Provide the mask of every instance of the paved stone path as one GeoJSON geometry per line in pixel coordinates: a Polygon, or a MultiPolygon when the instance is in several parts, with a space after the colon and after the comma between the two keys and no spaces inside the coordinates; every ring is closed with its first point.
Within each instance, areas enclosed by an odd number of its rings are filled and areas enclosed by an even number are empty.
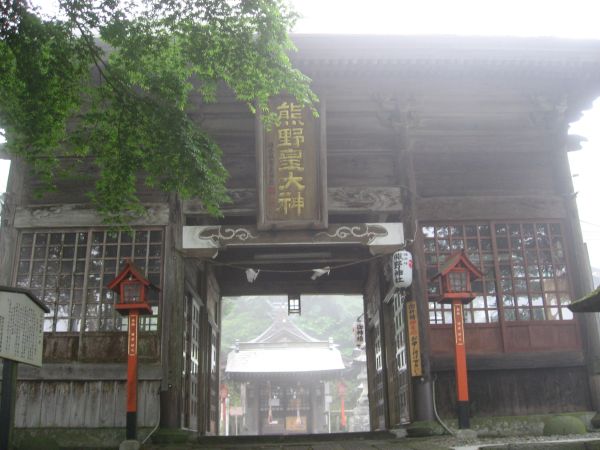
{"type": "Polygon", "coordinates": [[[593,433],[589,435],[566,437],[517,436],[513,437],[461,440],[451,436],[440,436],[425,438],[397,438],[391,434],[386,433],[366,433],[327,435],[293,436],[260,436],[228,437],[202,437],[196,442],[191,442],[184,444],[164,444],[160,445],[152,444],[142,446],[142,450],[197,450],[201,449],[212,450],[229,450],[233,449],[252,450],[390,450],[485,450],[486,446],[491,446],[497,449],[499,445],[506,445],[505,450],[520,450],[524,449],[539,450],[555,449],[566,450],[600,450],[600,439],[598,433],[593,433]]]}

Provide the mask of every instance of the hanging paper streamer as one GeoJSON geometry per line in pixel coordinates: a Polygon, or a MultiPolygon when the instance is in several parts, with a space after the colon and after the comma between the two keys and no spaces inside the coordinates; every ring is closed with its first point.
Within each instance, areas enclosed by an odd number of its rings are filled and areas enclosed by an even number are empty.
{"type": "Polygon", "coordinates": [[[315,280],[320,277],[326,274],[329,275],[331,269],[330,266],[325,266],[327,267],[316,269],[311,269],[313,270],[313,274],[311,277],[312,280],[315,280]]]}
{"type": "Polygon", "coordinates": [[[251,268],[247,268],[245,272],[246,274],[247,280],[249,283],[253,283],[255,281],[259,274],[260,270],[255,270],[251,268]]]}

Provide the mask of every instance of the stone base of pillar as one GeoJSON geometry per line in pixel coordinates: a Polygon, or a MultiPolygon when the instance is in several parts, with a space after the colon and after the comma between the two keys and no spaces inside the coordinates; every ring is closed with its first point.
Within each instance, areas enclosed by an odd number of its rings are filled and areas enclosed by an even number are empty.
{"type": "Polygon", "coordinates": [[[415,421],[431,421],[435,420],[433,405],[432,389],[431,380],[423,378],[413,380],[414,403],[415,407],[415,421]]]}

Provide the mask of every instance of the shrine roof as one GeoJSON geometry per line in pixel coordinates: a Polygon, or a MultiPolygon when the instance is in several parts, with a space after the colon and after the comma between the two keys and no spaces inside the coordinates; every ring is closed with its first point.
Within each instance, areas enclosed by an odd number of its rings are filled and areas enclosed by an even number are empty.
{"type": "Polygon", "coordinates": [[[319,340],[309,335],[292,322],[286,313],[285,309],[276,310],[273,323],[257,337],[247,342],[236,342],[235,347],[229,354],[227,359],[226,374],[261,374],[268,373],[272,374],[315,373],[335,373],[345,368],[338,346],[334,344],[332,340],[328,341],[319,340]]]}
{"type": "Polygon", "coordinates": [[[570,305],[568,307],[571,311],[579,313],[582,312],[600,312],[600,287],[591,292],[587,295],[575,301],[570,305]]]}
{"type": "Polygon", "coordinates": [[[340,351],[333,345],[326,342],[310,342],[291,343],[262,343],[249,346],[240,344],[239,350],[232,350],[228,355],[225,373],[230,374],[289,373],[297,373],[318,372],[324,374],[330,372],[338,372],[345,368],[340,351]]]}
{"type": "Polygon", "coordinates": [[[284,342],[319,342],[316,338],[312,337],[302,330],[286,317],[280,315],[265,331],[255,338],[247,343],[284,342]]]}
{"type": "Polygon", "coordinates": [[[431,279],[432,280],[441,276],[447,275],[450,271],[452,269],[460,263],[468,270],[470,271],[474,278],[483,278],[483,273],[469,260],[464,249],[451,254],[447,257],[442,266],[439,270],[431,279]]]}

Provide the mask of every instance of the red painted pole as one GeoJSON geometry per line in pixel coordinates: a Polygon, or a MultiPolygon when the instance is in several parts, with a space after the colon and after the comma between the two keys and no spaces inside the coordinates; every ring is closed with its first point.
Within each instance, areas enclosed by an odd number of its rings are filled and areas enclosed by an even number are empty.
{"type": "Polygon", "coordinates": [[[341,396],[340,399],[340,425],[342,430],[346,430],[347,420],[345,409],[345,400],[344,396],[341,396]]]}
{"type": "Polygon", "coordinates": [[[346,386],[342,380],[338,384],[338,392],[340,399],[340,427],[342,430],[346,430],[347,420],[345,409],[345,402],[346,386]]]}
{"type": "Polygon", "coordinates": [[[126,429],[126,438],[129,440],[135,440],[137,437],[137,380],[138,358],[138,323],[139,311],[135,310],[131,310],[128,319],[128,359],[127,382],[126,429]]]}
{"type": "Polygon", "coordinates": [[[463,312],[463,305],[460,300],[456,299],[452,301],[455,347],[455,370],[457,398],[457,412],[459,428],[464,429],[470,428],[469,417],[469,401],[466,356],[465,338],[463,312]]]}

